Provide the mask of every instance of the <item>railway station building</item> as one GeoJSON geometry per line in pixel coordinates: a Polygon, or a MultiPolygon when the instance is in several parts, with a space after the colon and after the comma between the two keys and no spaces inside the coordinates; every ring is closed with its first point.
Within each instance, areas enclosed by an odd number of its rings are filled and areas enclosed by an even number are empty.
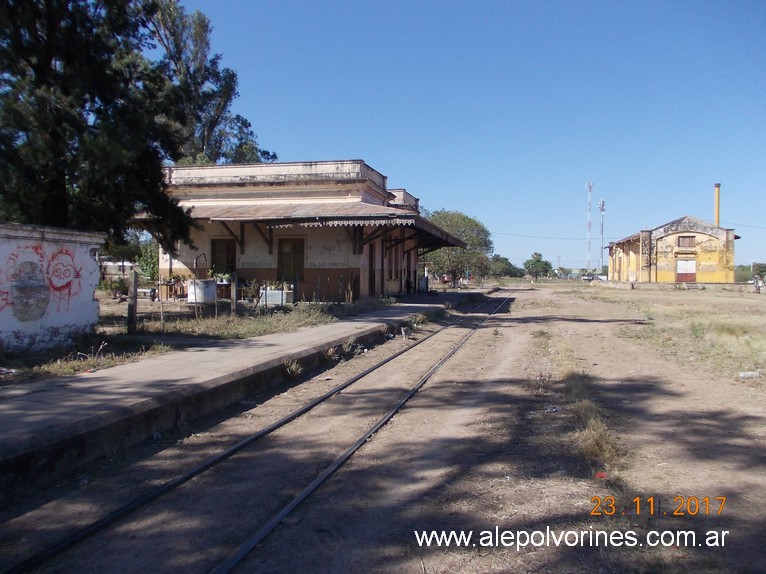
{"type": "Polygon", "coordinates": [[[189,208],[198,227],[192,231],[193,248],[179,243],[176,256],[160,251],[160,277],[166,279],[174,277],[203,279],[235,273],[239,285],[283,282],[292,288],[294,300],[348,301],[371,296],[392,296],[416,291],[423,286],[418,268],[418,256],[443,247],[465,247],[464,242],[420,216],[418,199],[403,189],[387,189],[387,178],[361,160],[174,167],[167,169],[169,192],[183,208],[189,208]]]}
{"type": "Polygon", "coordinates": [[[688,215],[652,229],[642,231],[608,245],[609,261],[608,280],[626,282],[687,283],[734,283],[734,244],[737,237],[733,231],[688,215]]]}

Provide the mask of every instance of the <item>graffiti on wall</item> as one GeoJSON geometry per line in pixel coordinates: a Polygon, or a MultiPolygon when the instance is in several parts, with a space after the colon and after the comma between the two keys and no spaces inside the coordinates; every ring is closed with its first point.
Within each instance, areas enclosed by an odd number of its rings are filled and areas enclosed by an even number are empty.
{"type": "Polygon", "coordinates": [[[34,321],[42,318],[52,301],[57,312],[68,310],[71,299],[81,292],[81,274],[82,266],[78,264],[72,251],[66,248],[60,248],[48,256],[41,244],[31,244],[17,247],[8,257],[4,274],[0,274],[0,313],[10,311],[20,321],[34,321]]]}

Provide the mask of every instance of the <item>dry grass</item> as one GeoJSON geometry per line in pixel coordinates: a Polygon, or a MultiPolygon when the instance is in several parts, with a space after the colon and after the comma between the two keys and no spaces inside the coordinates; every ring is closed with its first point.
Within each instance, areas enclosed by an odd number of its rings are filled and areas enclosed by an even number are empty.
{"type": "MultiPolygon", "coordinates": [[[[139,360],[146,357],[172,351],[173,347],[160,341],[168,341],[175,337],[199,337],[213,339],[240,339],[282,332],[291,332],[303,327],[332,323],[340,318],[387,307],[392,301],[384,299],[370,299],[351,304],[308,304],[303,302],[290,306],[261,309],[251,305],[242,305],[237,316],[230,316],[228,307],[222,304],[216,317],[212,306],[196,310],[182,302],[164,302],[161,313],[159,302],[139,301],[138,309],[137,336],[128,336],[125,321],[127,305],[114,300],[105,292],[97,292],[101,310],[100,320],[94,335],[81,338],[71,345],[42,352],[19,355],[0,352],[0,385],[16,384],[31,380],[71,375],[83,372],[102,369],[139,360]]],[[[343,352],[350,357],[362,352],[361,346],[353,342],[349,350],[343,352]]],[[[330,355],[327,360],[338,360],[330,355]]]]}
{"type": "Polygon", "coordinates": [[[532,331],[532,350],[537,367],[545,367],[526,379],[524,385],[526,389],[536,396],[546,396],[555,397],[565,405],[565,411],[571,415],[576,423],[573,432],[559,436],[561,442],[571,442],[582,456],[595,466],[603,468],[617,465],[625,453],[613,432],[609,429],[604,414],[594,401],[597,393],[591,376],[586,373],[576,370],[577,360],[572,350],[563,338],[543,329],[532,331]]]}
{"type": "Polygon", "coordinates": [[[678,360],[704,364],[719,375],[736,377],[740,371],[766,371],[766,323],[762,320],[766,307],[766,295],[755,294],[745,287],[710,289],[696,291],[651,288],[631,290],[611,289],[601,286],[579,287],[571,286],[555,292],[580,299],[624,307],[624,317],[632,320],[617,331],[619,336],[639,342],[650,348],[672,356],[678,360]]]}
{"type": "Polygon", "coordinates": [[[295,379],[299,377],[303,371],[303,367],[298,360],[292,360],[284,363],[285,370],[290,378],[295,379]]]}
{"type": "Polygon", "coordinates": [[[574,403],[568,408],[575,418],[579,427],[583,428],[587,427],[589,421],[600,419],[602,415],[597,405],[591,399],[581,399],[574,403]]]}
{"type": "Polygon", "coordinates": [[[285,307],[273,308],[269,310],[250,309],[246,313],[235,316],[221,314],[217,316],[199,318],[178,316],[172,319],[162,321],[157,317],[149,317],[138,322],[138,332],[144,334],[189,335],[220,339],[240,339],[280,332],[290,332],[306,326],[322,325],[336,321],[338,317],[331,313],[326,306],[304,305],[299,304],[292,308],[285,307]]]}
{"type": "Polygon", "coordinates": [[[570,371],[564,374],[563,380],[567,394],[573,400],[579,400],[588,398],[593,396],[595,392],[593,386],[591,377],[585,373],[570,371]]]}
{"type": "Polygon", "coordinates": [[[108,337],[104,340],[91,337],[81,339],[72,347],[22,355],[12,355],[0,354],[0,365],[13,372],[0,377],[0,385],[13,384],[28,381],[61,376],[70,376],[78,373],[95,371],[118,365],[137,361],[143,358],[162,354],[171,351],[172,347],[161,343],[147,344],[137,342],[130,338],[108,337]]]}
{"type": "Polygon", "coordinates": [[[583,456],[602,467],[610,467],[616,465],[624,454],[624,450],[619,443],[615,435],[609,428],[604,419],[597,414],[581,411],[583,415],[591,415],[582,429],[577,432],[574,438],[583,456]]]}
{"type": "MultiPolygon", "coordinates": [[[[510,454],[492,476],[492,483],[477,503],[470,502],[472,512],[491,514],[495,523],[546,526],[557,529],[635,531],[641,536],[651,529],[685,530],[698,527],[685,520],[659,522],[653,517],[631,515],[589,516],[593,506],[592,497],[614,497],[619,503],[647,496],[647,492],[639,490],[622,474],[624,465],[631,453],[617,438],[615,431],[624,429],[619,415],[625,414],[618,405],[613,412],[606,407],[609,394],[599,398],[600,379],[594,377],[582,366],[588,364],[574,355],[572,345],[576,344],[567,325],[539,323],[531,328],[529,343],[523,358],[526,371],[520,396],[532,405],[523,422],[512,425],[507,448],[510,454]],[[488,498],[499,493],[501,503],[494,508],[485,508],[488,498]],[[524,467],[525,456],[531,463],[524,467]]],[[[694,548],[635,548],[610,546],[569,555],[552,548],[537,548],[527,553],[497,547],[485,553],[452,554],[455,558],[440,571],[459,572],[665,572],[676,574],[687,572],[725,572],[730,558],[723,553],[698,551],[694,548]]],[[[661,296],[656,306],[648,297],[642,301],[630,292],[573,289],[567,295],[591,297],[592,292],[605,303],[624,306],[625,329],[643,330],[645,326],[631,323],[651,313],[653,323],[660,320],[666,310],[661,296]]],[[[718,337],[753,337],[752,323],[704,315],[680,307],[675,310],[687,326],[685,333],[692,339],[691,322],[696,321],[697,341],[718,337]]],[[[697,295],[689,292],[676,292],[671,295],[697,295]]],[[[609,317],[618,315],[612,308],[609,317]]],[[[456,499],[465,504],[467,497],[456,499]]],[[[462,508],[454,504],[456,514],[462,508]]]]}
{"type": "Polygon", "coordinates": [[[583,456],[596,465],[602,467],[615,466],[625,453],[616,436],[609,428],[602,410],[594,401],[596,391],[590,377],[584,373],[569,372],[562,378],[568,399],[573,402],[566,408],[575,418],[578,430],[574,435],[574,441],[583,456]]]}
{"type": "Polygon", "coordinates": [[[323,351],[323,357],[324,361],[329,362],[337,362],[340,358],[337,347],[329,347],[323,351]]]}
{"type": "Polygon", "coordinates": [[[762,319],[766,304],[766,296],[748,294],[713,291],[694,293],[679,291],[657,292],[631,301],[628,306],[640,310],[648,321],[644,324],[626,325],[618,331],[619,336],[639,342],[653,349],[660,350],[682,361],[702,362],[719,375],[735,377],[739,371],[766,371],[766,326],[762,319]]]}
{"type": "Polygon", "coordinates": [[[447,317],[448,313],[446,309],[442,308],[431,310],[424,312],[418,313],[411,321],[415,327],[435,322],[441,322],[447,317]]]}

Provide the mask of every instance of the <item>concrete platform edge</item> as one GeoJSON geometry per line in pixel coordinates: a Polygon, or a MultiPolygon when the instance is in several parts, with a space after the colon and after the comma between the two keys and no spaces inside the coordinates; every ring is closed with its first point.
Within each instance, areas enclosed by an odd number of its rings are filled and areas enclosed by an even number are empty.
{"type": "MultiPolygon", "coordinates": [[[[306,371],[324,362],[326,350],[343,344],[349,337],[342,337],[256,365],[220,376],[187,388],[173,390],[160,396],[138,402],[128,407],[121,407],[65,425],[50,428],[33,436],[7,438],[0,443],[0,502],[12,496],[20,489],[34,484],[49,483],[99,458],[115,456],[121,449],[136,445],[154,436],[216,412],[245,398],[256,390],[283,382],[288,376],[283,364],[297,360],[306,371]]],[[[383,327],[403,324],[407,319],[384,321],[358,331],[355,335],[356,341],[367,346],[384,341],[383,327]]]]}

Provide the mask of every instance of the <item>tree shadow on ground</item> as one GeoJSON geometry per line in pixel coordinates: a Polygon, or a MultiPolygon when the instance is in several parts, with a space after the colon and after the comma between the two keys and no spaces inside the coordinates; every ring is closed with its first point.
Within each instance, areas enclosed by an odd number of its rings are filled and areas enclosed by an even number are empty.
{"type": "MultiPolygon", "coordinates": [[[[634,514],[633,499],[649,495],[620,484],[594,479],[595,464],[573,450],[567,441],[545,440],[573,431],[573,421],[565,415],[545,415],[552,398],[517,395],[482,390],[485,401],[499,406],[490,418],[475,422],[498,432],[438,441],[425,455],[445,473],[438,483],[425,491],[407,491],[407,486],[417,483],[424,467],[422,450],[409,453],[406,441],[387,454],[377,453],[377,469],[350,466],[328,486],[329,493],[319,496],[316,508],[298,512],[314,529],[309,538],[322,557],[316,562],[327,572],[337,567],[375,571],[404,571],[418,557],[428,572],[429,557],[438,556],[436,570],[486,571],[502,564],[505,572],[536,565],[547,571],[669,572],[706,571],[752,572],[762,556],[763,521],[745,522],[735,515],[670,518],[634,514]],[[455,530],[489,531],[495,528],[525,532],[554,530],[585,532],[585,543],[544,549],[530,543],[520,549],[495,544],[484,549],[492,558],[474,563],[477,548],[423,548],[416,545],[414,531],[455,530]],[[677,544],[648,548],[643,537],[651,530],[693,531],[699,546],[682,548],[677,544]],[[618,516],[592,516],[594,495],[613,496],[619,500],[618,516]],[[635,532],[636,546],[606,544],[590,532],[635,532]],[[727,528],[731,533],[725,547],[701,547],[708,530],[719,532],[727,528]],[[556,487],[573,489],[569,507],[562,506],[559,499],[552,507],[545,493],[556,487]],[[354,484],[354,491],[376,493],[338,506],[347,484],[354,484]],[[512,507],[497,505],[494,489],[510,489],[511,495],[501,499],[512,507]],[[391,528],[380,528],[379,524],[399,525],[393,538],[391,528]],[[454,562],[443,559],[444,551],[455,554],[454,562]],[[342,518],[328,514],[331,507],[341,513],[342,518]],[[525,512],[536,506],[546,509],[541,512],[525,512]],[[369,530],[379,535],[360,535],[369,530]],[[332,546],[333,553],[321,551],[332,546]],[[337,523],[345,525],[339,533],[337,523]]],[[[432,390],[406,409],[442,413],[465,407],[465,392],[460,381],[447,381],[440,393],[432,390]]],[[[660,380],[635,378],[621,388],[630,395],[634,421],[650,415],[644,402],[676,395],[660,380]]],[[[699,429],[679,424],[672,432],[687,435],[692,456],[699,455],[697,446],[717,434],[738,441],[751,435],[746,429],[747,420],[734,416],[720,416],[717,430],[709,429],[709,436],[697,436],[699,429]]],[[[736,460],[762,460],[763,453],[756,441],[736,452],[736,460]]],[[[272,567],[277,563],[257,552],[248,564],[256,568],[272,567]]],[[[307,535],[303,529],[281,534],[285,545],[307,535]]],[[[508,379],[486,383],[490,388],[502,385],[522,387],[524,380],[508,379]]],[[[650,492],[657,500],[672,500],[677,492],[650,492]]],[[[723,491],[717,495],[735,497],[737,493],[723,491]]],[[[291,571],[289,556],[281,564],[291,571]]]]}
{"type": "MultiPolygon", "coordinates": [[[[305,571],[307,562],[317,571],[413,571],[413,564],[423,565],[415,571],[567,571],[620,572],[757,571],[761,563],[766,525],[762,519],[746,522],[732,515],[671,519],[643,515],[593,516],[593,496],[615,496],[619,513],[629,512],[635,496],[671,501],[682,492],[640,492],[627,485],[593,478],[600,466],[577,451],[568,437],[577,427],[567,408],[571,400],[562,393],[563,381],[555,381],[556,393],[531,394],[523,378],[506,378],[478,382],[450,379],[427,385],[394,421],[394,426],[405,424],[405,417],[430,418],[434,426],[459,413],[474,413],[463,436],[401,435],[373,453],[374,466],[353,460],[293,514],[293,520],[281,524],[243,566],[245,571],[305,571]],[[725,548],[633,547],[598,544],[502,546],[498,541],[485,547],[453,548],[420,547],[414,531],[449,530],[494,531],[495,527],[509,531],[634,531],[641,536],[650,529],[692,530],[700,537],[708,530],[730,529],[732,534],[725,548]],[[564,405],[563,411],[546,412],[552,404],[564,405]],[[478,407],[492,405],[488,414],[478,407]],[[564,488],[566,505],[558,494],[564,488]]],[[[87,548],[66,564],[74,568],[82,560],[108,560],[119,554],[132,556],[137,565],[146,557],[157,571],[206,571],[260,525],[276,507],[298,493],[342,447],[328,447],[323,437],[305,435],[277,444],[264,442],[241,456],[236,471],[193,481],[165,507],[162,526],[192,543],[161,546],[158,529],[132,530],[132,537],[115,538],[92,553],[87,548]],[[235,514],[218,514],[223,499],[235,506],[235,514]]],[[[657,422],[648,402],[678,397],[661,378],[635,377],[610,386],[589,375],[587,383],[596,389],[600,406],[629,413],[618,421],[620,432],[648,421],[661,423],[661,440],[673,440],[695,460],[723,460],[743,468],[762,468],[766,462],[760,440],[747,429],[753,420],[723,408],[708,413],[674,412],[657,422]]],[[[379,416],[381,392],[361,392],[344,398],[335,408],[366,420],[379,416]]],[[[710,496],[728,496],[736,503],[743,494],[724,490],[710,496]]],[[[385,428],[372,441],[387,441],[385,428]]],[[[326,413],[320,418],[337,419],[337,413],[326,413]]],[[[210,441],[208,448],[219,449],[221,445],[210,441]]]]}

